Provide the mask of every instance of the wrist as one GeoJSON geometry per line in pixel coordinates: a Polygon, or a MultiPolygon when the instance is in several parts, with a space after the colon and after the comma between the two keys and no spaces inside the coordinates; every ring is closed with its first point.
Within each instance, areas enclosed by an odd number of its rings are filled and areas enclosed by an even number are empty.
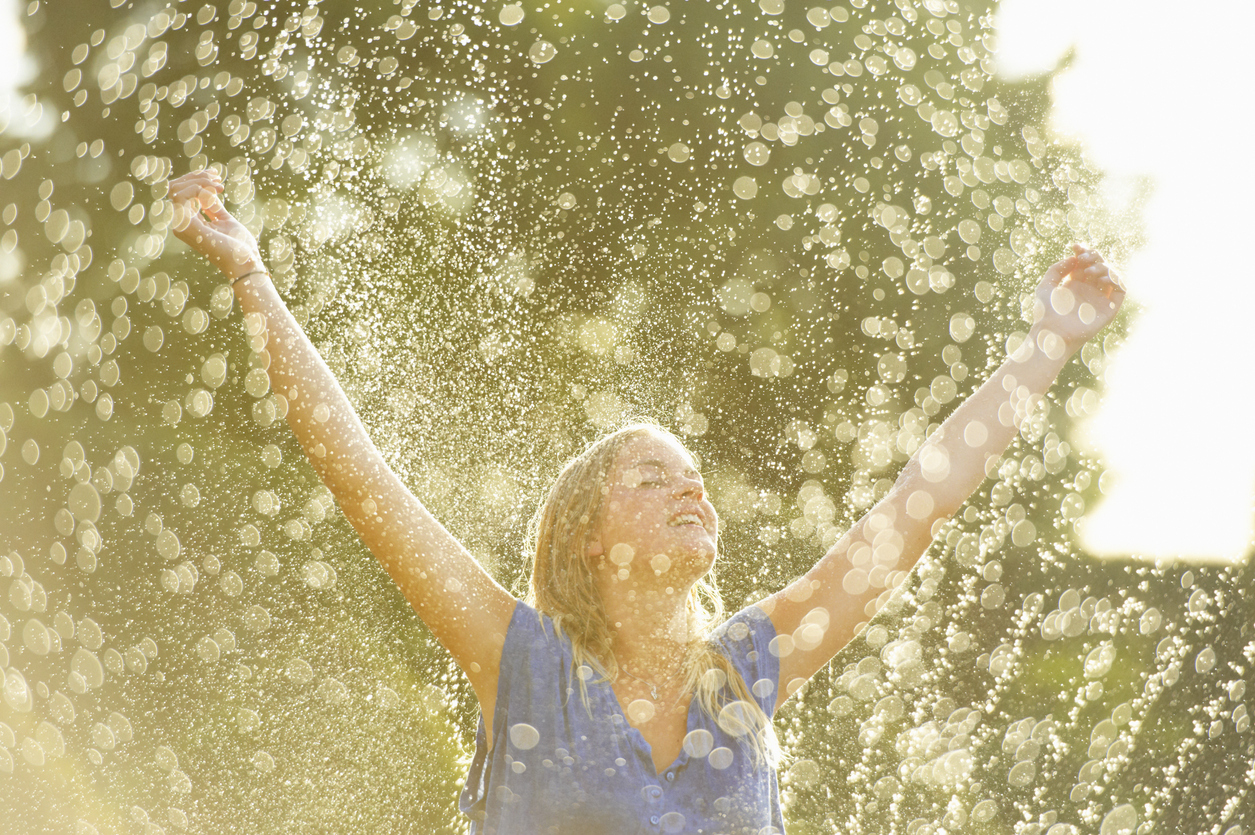
{"type": "Polygon", "coordinates": [[[234,286],[242,280],[255,279],[260,276],[270,277],[270,272],[263,262],[258,261],[245,264],[231,270],[223,270],[226,276],[230,285],[234,286]]]}
{"type": "Polygon", "coordinates": [[[1039,361],[1051,361],[1062,368],[1081,347],[1085,340],[1076,341],[1069,339],[1050,327],[1038,322],[1032,326],[1020,349],[1014,352],[1013,358],[1021,362],[1030,360],[1039,361]]]}

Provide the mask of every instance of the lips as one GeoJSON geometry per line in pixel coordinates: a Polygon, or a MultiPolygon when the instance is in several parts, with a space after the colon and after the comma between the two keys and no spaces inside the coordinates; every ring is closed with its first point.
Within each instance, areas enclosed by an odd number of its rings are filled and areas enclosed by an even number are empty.
{"type": "Polygon", "coordinates": [[[697,525],[705,528],[705,521],[698,513],[681,513],[674,516],[669,520],[669,526],[674,526],[697,525]]]}

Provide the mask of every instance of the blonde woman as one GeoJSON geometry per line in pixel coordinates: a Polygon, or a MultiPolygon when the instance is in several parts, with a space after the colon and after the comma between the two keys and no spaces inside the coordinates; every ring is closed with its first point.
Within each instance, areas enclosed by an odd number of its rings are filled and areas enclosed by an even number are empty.
{"type": "Polygon", "coordinates": [[[674,436],[656,426],[632,425],[599,440],[565,466],[537,517],[535,557],[528,600],[517,601],[452,537],[387,466],[334,377],[286,308],[271,281],[253,236],[224,209],[219,175],[209,170],[189,173],[170,184],[178,237],[222,269],[244,311],[264,317],[272,387],[288,400],[287,419],[307,456],[364,542],[469,679],[482,708],[477,748],[460,804],[476,833],[783,833],[776,781],[777,750],[770,720],[775,711],[853,637],[869,603],[883,591],[889,571],[908,570],[928,547],[938,526],[960,508],[1013,437],[1029,399],[1044,394],[1071,355],[1114,318],[1125,292],[1097,252],[1080,246],[1048,270],[1037,291],[1036,317],[1028,339],[929,439],[905,466],[891,491],[844,535],[803,577],[724,621],[711,573],[716,560],[717,519],[692,456],[674,436]]]}

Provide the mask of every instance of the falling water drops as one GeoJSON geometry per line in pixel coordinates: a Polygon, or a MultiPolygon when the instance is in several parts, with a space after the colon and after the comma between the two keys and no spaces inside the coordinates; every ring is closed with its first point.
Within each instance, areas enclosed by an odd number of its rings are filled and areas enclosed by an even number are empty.
{"type": "MultiPolygon", "coordinates": [[[[286,428],[287,409],[312,393],[274,385],[270,323],[240,313],[242,294],[173,239],[166,184],[187,169],[213,167],[225,180],[224,203],[259,239],[275,284],[407,487],[510,588],[525,570],[525,524],[550,476],[596,432],[643,413],[680,432],[699,455],[721,522],[720,584],[730,612],[799,576],[893,485],[896,472],[1029,329],[1031,281],[1075,238],[1127,253],[1136,231],[1104,211],[1101,172],[1039,121],[1046,87],[993,78],[991,20],[950,1],[539,6],[393,3],[381,9],[228,1],[206,4],[18,4],[40,77],[0,112],[0,367],[0,529],[19,532],[0,549],[0,646],[7,715],[0,730],[0,770],[83,832],[109,831],[115,811],[133,826],[190,832],[228,819],[257,830],[281,810],[297,829],[331,808],[342,830],[448,827],[476,717],[472,694],[357,541],[286,428]],[[351,779],[337,767],[347,744],[362,771],[351,779]],[[403,767],[408,780],[368,779],[403,767]]],[[[1245,574],[1148,562],[1096,563],[1077,553],[1077,524],[1106,496],[1100,469],[1074,430],[1098,405],[1111,340],[1086,345],[1042,404],[1012,396],[1016,439],[975,497],[935,531],[939,542],[909,576],[889,535],[858,556],[848,588],[884,594],[860,639],[793,700],[778,727],[791,759],[782,771],[791,829],[926,832],[980,827],[1040,834],[1231,830],[1224,770],[1248,744],[1245,574]],[[1178,764],[1161,739],[1188,743],[1193,759],[1178,764]]],[[[744,754],[695,729],[683,749],[718,771],[744,754]]],[[[773,645],[782,654],[820,641],[835,612],[773,645]]],[[[543,749],[536,728],[515,722],[506,737],[518,752],[543,749]]],[[[11,812],[24,832],[50,828],[29,802],[11,812]]],[[[608,555],[618,571],[663,568],[621,550],[608,555]]],[[[980,448],[999,425],[968,424],[962,440],[980,448]]],[[[920,460],[944,484],[950,463],[930,452],[920,460]]],[[[743,710],[717,717],[733,732],[744,729],[743,710]]],[[[659,816],[662,831],[685,831],[685,820],[659,816]]]]}
{"type": "Polygon", "coordinates": [[[518,723],[510,727],[509,734],[509,738],[512,745],[518,749],[525,751],[534,748],[540,741],[539,733],[535,728],[528,724],[524,723],[518,723]]]}
{"type": "Polygon", "coordinates": [[[669,21],[671,16],[669,9],[664,5],[658,5],[650,8],[646,15],[648,20],[654,24],[663,24],[669,21]]]}
{"type": "Polygon", "coordinates": [[[499,21],[506,26],[514,26],[522,22],[525,16],[523,8],[521,4],[504,4],[499,15],[499,21]]]}
{"type": "Polygon", "coordinates": [[[557,54],[557,50],[555,46],[548,41],[542,39],[534,43],[528,50],[528,56],[533,63],[538,64],[543,64],[547,63],[555,58],[557,54]]]}

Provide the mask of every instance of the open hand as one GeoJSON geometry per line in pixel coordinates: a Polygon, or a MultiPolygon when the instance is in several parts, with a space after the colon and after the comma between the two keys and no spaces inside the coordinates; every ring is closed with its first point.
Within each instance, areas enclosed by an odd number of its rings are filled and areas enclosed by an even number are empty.
{"type": "Polygon", "coordinates": [[[205,256],[232,281],[247,273],[264,269],[258,243],[253,234],[227,211],[220,198],[224,188],[220,175],[214,170],[190,171],[169,184],[168,195],[174,206],[173,232],[178,238],[205,256]]]}
{"type": "Polygon", "coordinates": [[[1052,265],[1047,271],[1036,291],[1033,328],[1037,344],[1049,354],[1063,353],[1071,354],[1113,320],[1124,299],[1125,289],[1119,278],[1111,271],[1097,251],[1078,244],[1073,244],[1074,254],[1052,265]]]}

